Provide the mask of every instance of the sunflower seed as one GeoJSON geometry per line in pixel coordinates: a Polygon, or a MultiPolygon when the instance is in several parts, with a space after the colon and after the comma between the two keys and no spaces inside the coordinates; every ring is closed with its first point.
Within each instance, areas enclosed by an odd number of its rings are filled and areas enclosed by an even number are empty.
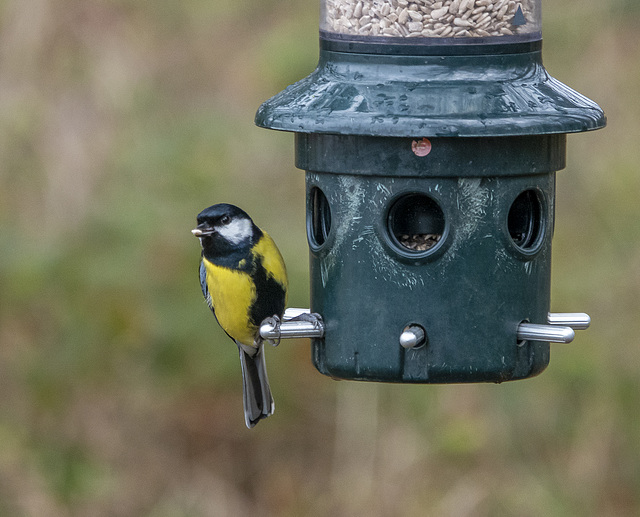
{"type": "Polygon", "coordinates": [[[522,34],[539,30],[539,0],[439,0],[435,2],[431,0],[321,0],[324,2],[322,28],[330,32],[368,36],[412,37],[458,37],[456,38],[507,36],[522,34]],[[511,22],[520,9],[526,20],[525,25],[515,25],[511,22]]]}

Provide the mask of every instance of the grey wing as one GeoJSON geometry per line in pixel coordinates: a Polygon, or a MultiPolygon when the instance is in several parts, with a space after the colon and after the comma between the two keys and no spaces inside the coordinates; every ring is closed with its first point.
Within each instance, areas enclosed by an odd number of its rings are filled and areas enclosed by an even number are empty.
{"type": "Polygon", "coordinates": [[[213,308],[211,297],[208,288],[206,277],[206,270],[205,266],[203,262],[201,262],[199,271],[200,277],[200,283],[203,295],[207,303],[211,310],[215,312],[213,308]]]}

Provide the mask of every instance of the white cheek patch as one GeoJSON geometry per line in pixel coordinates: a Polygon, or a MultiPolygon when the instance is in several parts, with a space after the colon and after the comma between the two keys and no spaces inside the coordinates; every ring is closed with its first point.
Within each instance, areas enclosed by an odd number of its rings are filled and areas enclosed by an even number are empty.
{"type": "Polygon", "coordinates": [[[238,244],[241,242],[250,238],[252,234],[252,225],[250,220],[244,219],[234,219],[231,223],[217,227],[218,233],[225,239],[234,244],[238,244]]]}

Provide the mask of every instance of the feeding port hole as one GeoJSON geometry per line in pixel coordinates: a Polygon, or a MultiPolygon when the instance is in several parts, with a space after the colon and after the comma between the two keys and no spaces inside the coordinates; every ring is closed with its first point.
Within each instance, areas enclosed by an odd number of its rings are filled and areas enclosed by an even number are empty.
{"type": "Polygon", "coordinates": [[[319,247],[323,245],[327,239],[331,228],[331,209],[327,198],[322,190],[317,187],[313,187],[310,192],[308,220],[308,232],[312,245],[319,247]]]}
{"type": "Polygon", "coordinates": [[[388,221],[389,230],[396,244],[406,251],[419,253],[427,251],[434,247],[441,240],[445,227],[445,220],[443,211],[435,200],[424,194],[415,193],[402,196],[393,204],[389,212],[388,221]]]}
{"type": "Polygon", "coordinates": [[[514,243],[520,250],[527,251],[531,251],[539,246],[544,227],[543,220],[543,211],[541,199],[537,191],[530,189],[522,192],[514,201],[509,211],[507,224],[509,234],[514,243]]]}

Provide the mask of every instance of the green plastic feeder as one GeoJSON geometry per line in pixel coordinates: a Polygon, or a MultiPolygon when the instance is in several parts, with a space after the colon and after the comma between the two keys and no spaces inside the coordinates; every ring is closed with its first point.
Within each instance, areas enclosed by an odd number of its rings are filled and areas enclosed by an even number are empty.
{"type": "Polygon", "coordinates": [[[606,120],[599,106],[548,75],[541,60],[540,0],[452,0],[434,4],[426,0],[321,0],[320,62],[312,74],[265,102],[256,113],[256,125],[296,133],[296,166],[306,171],[307,226],[310,251],[311,311],[322,315],[323,335],[312,339],[312,359],[319,372],[340,379],[422,383],[495,382],[533,377],[549,363],[550,342],[569,342],[574,329],[587,327],[588,315],[550,313],[551,244],[554,224],[555,174],[565,166],[566,134],[603,128],[606,120]]]}

